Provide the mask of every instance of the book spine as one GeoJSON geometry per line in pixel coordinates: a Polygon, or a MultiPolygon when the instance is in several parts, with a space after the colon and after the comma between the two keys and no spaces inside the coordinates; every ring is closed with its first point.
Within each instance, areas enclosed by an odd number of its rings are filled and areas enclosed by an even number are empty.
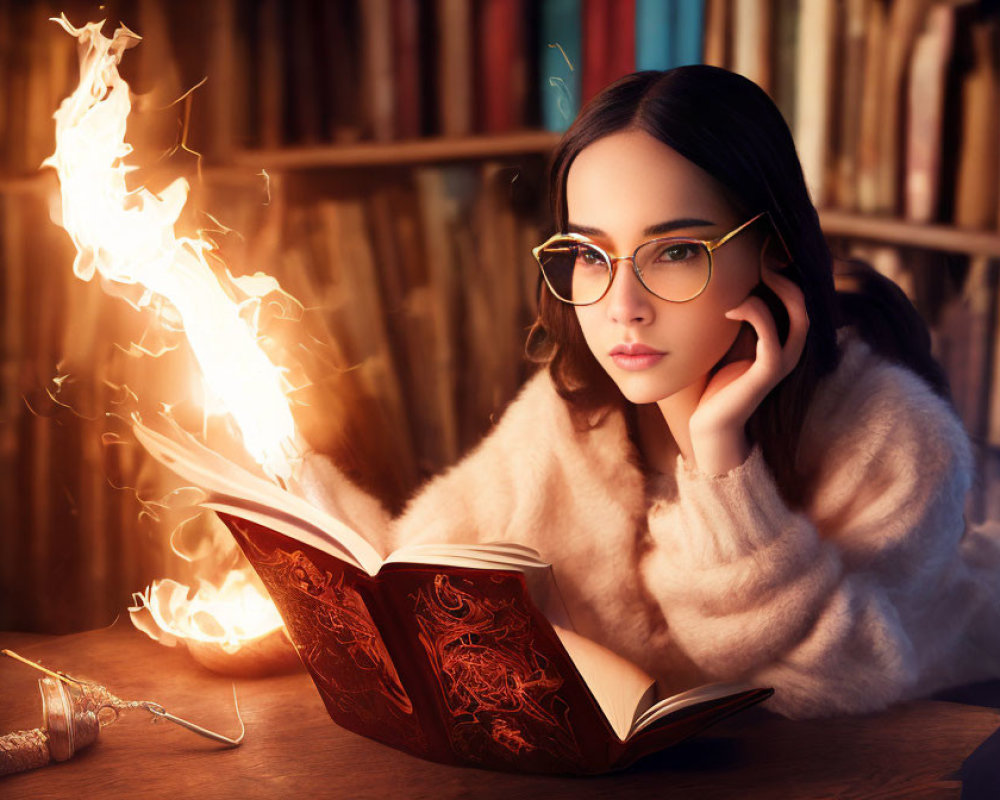
{"type": "Polygon", "coordinates": [[[262,148],[276,148],[284,142],[282,121],[285,113],[283,85],[284,73],[281,54],[280,39],[277,33],[281,25],[281,6],[279,0],[262,0],[259,12],[257,29],[259,53],[256,63],[258,95],[257,108],[256,142],[262,148]]]}
{"type": "Polygon", "coordinates": [[[704,17],[705,13],[704,0],[676,0],[676,23],[674,27],[674,36],[673,47],[676,66],[702,63],[703,57],[704,33],[704,17]]]}
{"type": "Polygon", "coordinates": [[[34,600],[19,579],[26,562],[23,551],[29,537],[11,535],[15,530],[27,531],[27,526],[23,524],[23,495],[18,484],[22,471],[19,463],[27,448],[20,447],[23,428],[20,420],[27,412],[21,396],[21,354],[26,352],[24,337],[24,312],[26,308],[24,256],[22,243],[23,213],[18,198],[5,195],[0,197],[0,254],[6,267],[0,273],[3,288],[2,301],[3,316],[0,326],[3,338],[3,394],[0,402],[4,423],[0,428],[0,523],[7,535],[0,536],[0,616],[4,630],[27,624],[27,620],[16,616],[18,603],[34,600]]]}
{"type": "Polygon", "coordinates": [[[905,189],[905,217],[912,221],[927,223],[935,219],[939,195],[939,183],[941,164],[941,148],[946,71],[954,34],[954,9],[947,5],[937,5],[928,14],[926,29],[918,38],[914,48],[908,90],[905,189]]]}
{"type": "Polygon", "coordinates": [[[674,43],[677,12],[677,0],[636,0],[635,21],[635,38],[636,66],[637,70],[664,70],[672,68],[677,63],[674,43]]]}
{"type": "Polygon", "coordinates": [[[704,63],[722,68],[728,68],[730,61],[730,53],[731,9],[730,0],[706,0],[705,20],[704,63]]]}
{"type": "Polygon", "coordinates": [[[959,162],[954,193],[954,221],[957,227],[988,230],[996,226],[1000,161],[1000,81],[994,66],[998,62],[997,35],[1000,27],[995,20],[974,25],[971,32],[974,57],[973,66],[962,82],[962,141],[959,151],[959,162]]]}
{"type": "Polygon", "coordinates": [[[848,0],[845,15],[844,33],[842,41],[840,63],[844,64],[843,73],[839,88],[839,132],[836,157],[835,203],[838,208],[852,211],[856,206],[858,141],[861,129],[861,115],[864,78],[864,62],[866,43],[865,23],[869,0],[848,0]]]}
{"type": "Polygon", "coordinates": [[[869,211],[896,215],[901,209],[900,195],[901,185],[900,176],[905,166],[905,102],[907,91],[907,73],[914,44],[934,0],[912,0],[892,4],[888,13],[886,34],[880,46],[885,50],[879,75],[880,85],[877,156],[878,156],[874,206],[869,211]]]}
{"type": "Polygon", "coordinates": [[[479,107],[482,114],[478,127],[488,133],[506,132],[522,126],[520,112],[524,102],[525,64],[523,50],[523,0],[484,0],[480,7],[478,22],[479,62],[477,71],[479,107]]]}
{"type": "Polygon", "coordinates": [[[364,75],[365,99],[368,110],[368,123],[373,138],[377,141],[389,141],[393,138],[395,127],[393,72],[393,48],[391,8],[390,0],[366,0],[361,6],[361,18],[364,47],[364,75]]]}
{"type": "Polygon", "coordinates": [[[797,148],[812,201],[818,208],[827,205],[829,187],[828,174],[828,163],[833,85],[832,65],[833,47],[837,30],[834,0],[814,0],[803,5],[799,19],[799,42],[809,42],[808,47],[800,47],[798,51],[798,75],[811,75],[811,81],[799,83],[796,99],[795,131],[797,148]]]}
{"type": "Polygon", "coordinates": [[[394,47],[393,65],[394,69],[393,86],[395,97],[395,139],[412,139],[421,136],[422,83],[419,44],[419,27],[421,7],[418,0],[392,0],[392,28],[394,47]]]}
{"type": "Polygon", "coordinates": [[[582,78],[582,102],[586,103],[603,88],[607,81],[611,53],[612,39],[608,34],[611,26],[611,0],[584,0],[583,7],[582,33],[583,51],[582,78]]]}
{"type": "Polygon", "coordinates": [[[856,154],[856,206],[861,213],[870,213],[878,209],[878,189],[880,158],[880,130],[883,106],[886,102],[883,93],[883,70],[885,58],[884,44],[887,22],[883,5],[877,1],[868,4],[865,24],[866,36],[864,62],[864,78],[861,96],[860,125],[856,154]]]}
{"type": "Polygon", "coordinates": [[[466,136],[472,132],[472,113],[473,105],[472,90],[474,83],[472,45],[474,29],[472,6],[467,0],[437,0],[439,41],[438,79],[439,91],[440,132],[445,136],[466,136]]]}
{"type": "Polygon", "coordinates": [[[733,0],[733,44],[731,69],[751,79],[766,91],[771,92],[771,74],[770,57],[771,43],[770,0],[733,0]]]}
{"type": "Polygon", "coordinates": [[[635,0],[616,0],[611,7],[610,35],[611,47],[608,63],[608,70],[605,85],[637,70],[635,50],[636,9],[635,0]]]}
{"type": "Polygon", "coordinates": [[[796,114],[796,88],[798,84],[797,62],[799,49],[798,32],[800,4],[798,0],[774,0],[773,10],[774,16],[774,39],[775,57],[773,61],[772,86],[772,96],[782,115],[794,133],[796,114]]]}
{"type": "Polygon", "coordinates": [[[582,10],[580,0],[543,0],[540,14],[539,90],[542,114],[542,125],[547,130],[555,132],[565,131],[579,112],[581,89],[582,10]]]}

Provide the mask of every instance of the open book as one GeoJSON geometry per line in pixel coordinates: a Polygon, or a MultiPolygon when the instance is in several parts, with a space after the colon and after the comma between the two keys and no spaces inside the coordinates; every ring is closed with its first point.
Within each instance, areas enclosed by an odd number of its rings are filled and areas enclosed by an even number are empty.
{"type": "Polygon", "coordinates": [[[227,525],[268,590],[333,720],[347,729],[427,759],[524,772],[596,773],[624,767],[643,755],[683,740],[721,719],[769,697],[773,690],[736,684],[707,684],[664,699],[656,698],[656,681],[631,662],[573,631],[549,566],[531,548],[511,543],[420,545],[399,549],[383,559],[365,538],[325,511],[238,466],[179,431],[169,437],[136,422],[134,434],[152,456],[205,493],[201,505],[216,511],[227,525]]]}

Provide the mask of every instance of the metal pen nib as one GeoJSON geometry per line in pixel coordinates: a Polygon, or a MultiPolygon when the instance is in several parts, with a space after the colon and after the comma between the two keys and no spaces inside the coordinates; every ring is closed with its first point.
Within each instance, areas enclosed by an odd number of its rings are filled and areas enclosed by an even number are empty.
{"type": "Polygon", "coordinates": [[[113,694],[106,688],[93,682],[78,679],[60,671],[54,671],[9,650],[0,650],[0,654],[10,657],[32,668],[42,672],[82,691],[86,703],[91,706],[95,714],[105,710],[110,711],[112,716],[110,720],[106,718],[101,722],[102,726],[116,720],[122,710],[142,708],[154,715],[154,721],[164,719],[187,729],[201,736],[232,747],[240,746],[245,736],[245,727],[240,713],[234,683],[232,689],[237,718],[241,727],[240,734],[234,738],[212,731],[168,712],[159,704],[152,701],[125,701],[113,694]]]}
{"type": "Polygon", "coordinates": [[[147,701],[142,702],[143,707],[159,718],[167,720],[187,729],[197,734],[232,747],[240,746],[245,736],[245,726],[239,711],[235,688],[233,683],[233,694],[237,717],[241,726],[241,733],[235,738],[231,738],[219,733],[212,731],[168,712],[158,704],[147,701]]]}

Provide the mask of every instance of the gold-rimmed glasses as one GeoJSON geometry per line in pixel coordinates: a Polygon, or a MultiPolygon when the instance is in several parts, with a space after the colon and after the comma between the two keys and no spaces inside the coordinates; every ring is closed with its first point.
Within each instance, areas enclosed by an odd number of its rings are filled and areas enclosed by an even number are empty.
{"type": "MultiPolygon", "coordinates": [[[[683,237],[664,237],[642,242],[630,256],[612,256],[605,250],[585,236],[574,233],[558,233],[532,250],[549,290],[560,300],[571,305],[589,305],[600,301],[606,294],[612,283],[617,262],[630,259],[633,270],[640,282],[650,293],[668,302],[681,303],[695,299],[707,288],[712,276],[714,251],[759,220],[772,220],[766,210],[712,241],[683,237]]],[[[785,256],[790,259],[789,252],[776,227],[771,224],[773,230],[785,256]]]]}

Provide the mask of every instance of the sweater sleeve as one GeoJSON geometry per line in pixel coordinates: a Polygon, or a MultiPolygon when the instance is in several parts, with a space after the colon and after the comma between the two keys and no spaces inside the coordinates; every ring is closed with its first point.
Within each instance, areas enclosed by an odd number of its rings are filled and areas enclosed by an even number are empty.
{"type": "Polygon", "coordinates": [[[560,452],[555,442],[567,440],[571,423],[544,370],[528,381],[489,434],[459,462],[428,481],[414,495],[398,517],[392,518],[378,502],[350,482],[327,458],[311,458],[302,481],[308,500],[329,510],[359,531],[385,555],[401,547],[422,543],[471,543],[509,539],[537,547],[529,533],[545,527],[539,521],[554,499],[565,493],[565,482],[561,463],[575,456],[573,451],[560,452]]]}
{"type": "Polygon", "coordinates": [[[788,716],[799,717],[872,710],[914,693],[937,658],[962,636],[976,608],[992,600],[961,562],[964,499],[972,478],[968,439],[954,413],[913,374],[881,362],[862,379],[832,388],[811,417],[823,435],[803,434],[803,441],[818,452],[813,499],[801,513],[788,509],[758,448],[754,448],[745,463],[723,476],[706,476],[679,463],[675,503],[655,502],[648,513],[652,546],[640,566],[647,586],[661,606],[675,641],[708,675],[719,678],[739,677],[777,689],[769,707],[788,716]]]}

